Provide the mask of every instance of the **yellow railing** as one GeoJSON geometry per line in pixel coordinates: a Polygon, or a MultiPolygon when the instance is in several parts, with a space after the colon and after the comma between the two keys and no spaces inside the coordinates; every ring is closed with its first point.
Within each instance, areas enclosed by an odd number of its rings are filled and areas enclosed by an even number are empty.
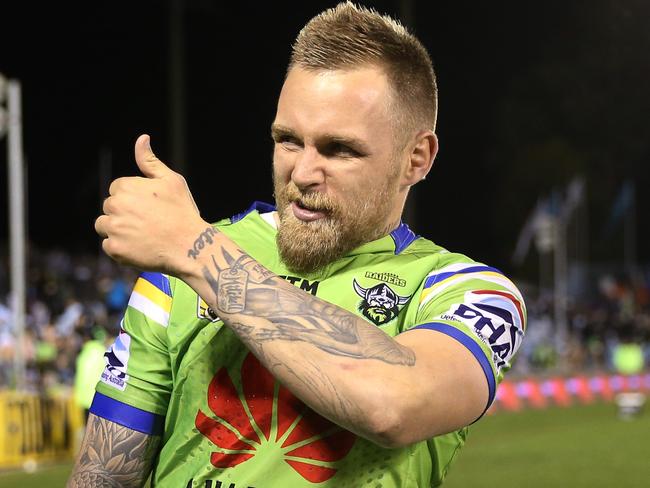
{"type": "Polygon", "coordinates": [[[75,404],[72,395],[41,395],[33,393],[24,393],[13,391],[0,391],[0,468],[26,466],[30,463],[38,463],[73,458],[77,451],[84,426],[83,411],[75,404]]]}

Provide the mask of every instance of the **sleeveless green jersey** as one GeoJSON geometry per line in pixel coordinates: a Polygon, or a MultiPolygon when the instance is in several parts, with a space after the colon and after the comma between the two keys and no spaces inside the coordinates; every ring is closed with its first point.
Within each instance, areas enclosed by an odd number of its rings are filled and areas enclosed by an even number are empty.
{"type": "MultiPolygon", "coordinates": [[[[315,413],[278,382],[190,287],[178,279],[158,273],[142,273],[135,285],[116,340],[106,353],[106,367],[97,386],[91,413],[138,431],[162,437],[162,446],[152,474],[153,485],[168,488],[238,488],[379,487],[386,488],[439,486],[451,462],[466,438],[467,428],[397,449],[384,449],[341,428],[315,413]]],[[[392,336],[417,327],[450,335],[472,353],[484,371],[489,390],[489,404],[494,398],[496,388],[523,338],[526,316],[524,301],[514,284],[496,269],[448,251],[415,234],[404,224],[385,237],[365,244],[311,276],[297,276],[286,269],[279,257],[275,241],[276,231],[269,205],[257,202],[248,212],[217,223],[216,227],[267,268],[307,292],[347,309],[392,336]]]]}

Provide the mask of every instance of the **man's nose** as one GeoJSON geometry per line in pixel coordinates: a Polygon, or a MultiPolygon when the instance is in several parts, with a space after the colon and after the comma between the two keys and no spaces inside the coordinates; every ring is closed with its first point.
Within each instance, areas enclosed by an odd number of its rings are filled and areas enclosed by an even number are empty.
{"type": "Polygon", "coordinates": [[[295,164],[291,176],[293,182],[301,189],[311,188],[312,189],[319,187],[325,183],[325,158],[313,147],[306,146],[295,159],[295,164]]]}

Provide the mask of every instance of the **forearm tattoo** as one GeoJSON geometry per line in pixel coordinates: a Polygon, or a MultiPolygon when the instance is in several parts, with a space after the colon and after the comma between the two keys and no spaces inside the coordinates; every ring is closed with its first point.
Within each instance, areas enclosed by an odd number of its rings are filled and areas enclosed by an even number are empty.
{"type": "Polygon", "coordinates": [[[301,390],[310,396],[310,406],[345,428],[355,431],[363,431],[362,425],[368,416],[359,402],[342,390],[338,380],[320,361],[305,354],[298,362],[270,345],[279,341],[306,342],[331,355],[362,360],[373,360],[400,367],[413,367],[416,360],[414,352],[396,341],[381,330],[345,309],[325,301],[293,286],[264,267],[241,249],[222,246],[217,238],[213,244],[204,248],[203,253],[210,253],[210,260],[202,269],[202,274],[213,295],[204,297],[223,321],[265,365],[275,376],[296,393],[301,390]]]}
{"type": "Polygon", "coordinates": [[[213,243],[213,236],[216,236],[216,231],[211,227],[207,227],[197,238],[194,243],[192,248],[188,249],[188,257],[196,260],[200,253],[204,248],[205,246],[213,243]]]}
{"type": "MultiPolygon", "coordinates": [[[[416,363],[413,351],[396,342],[382,331],[368,324],[348,311],[292,287],[277,286],[283,281],[239,249],[239,257],[233,257],[224,247],[219,247],[216,254],[212,254],[212,266],[203,267],[203,275],[214,293],[217,311],[248,345],[261,352],[262,345],[266,342],[276,340],[307,342],[331,354],[362,359],[373,359],[396,365],[412,366],[416,363]],[[229,313],[267,319],[269,326],[255,327],[238,315],[236,320],[228,320],[229,313]]],[[[216,246],[211,246],[213,253],[216,246]]]]}
{"type": "Polygon", "coordinates": [[[89,418],[84,439],[80,448],[76,465],[67,484],[67,488],[85,488],[89,487],[110,488],[131,488],[142,487],[147,479],[151,470],[153,461],[158,449],[160,437],[147,435],[122,426],[91,414],[89,418]]]}

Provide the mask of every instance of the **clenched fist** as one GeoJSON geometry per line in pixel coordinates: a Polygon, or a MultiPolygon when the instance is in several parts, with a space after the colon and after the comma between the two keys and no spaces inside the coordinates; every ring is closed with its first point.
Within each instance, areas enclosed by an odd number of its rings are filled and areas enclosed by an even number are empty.
{"type": "Polygon", "coordinates": [[[103,237],[102,246],[107,255],[119,263],[150,271],[159,271],[178,276],[182,275],[188,266],[187,251],[197,235],[209,226],[201,217],[183,176],[173,171],[155,156],[151,149],[149,135],[143,134],[135,142],[135,160],[144,177],[122,177],[113,181],[103,205],[103,214],[95,220],[95,231],[103,237]]]}

